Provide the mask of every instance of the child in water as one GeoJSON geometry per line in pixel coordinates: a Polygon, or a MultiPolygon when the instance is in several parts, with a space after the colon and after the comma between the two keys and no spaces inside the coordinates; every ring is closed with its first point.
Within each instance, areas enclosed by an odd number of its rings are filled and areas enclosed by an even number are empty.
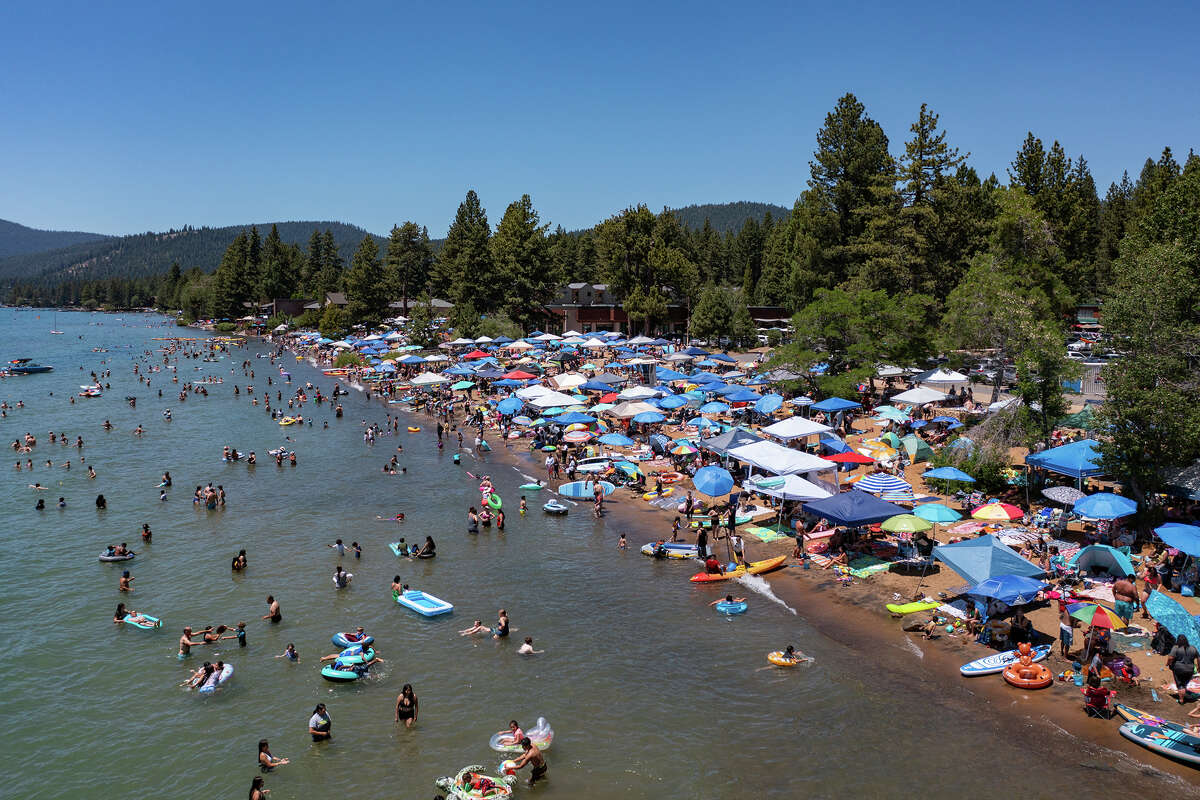
{"type": "Polygon", "coordinates": [[[294,662],[298,662],[298,654],[293,643],[288,643],[283,653],[279,655],[275,656],[275,658],[285,658],[290,661],[294,662]]]}

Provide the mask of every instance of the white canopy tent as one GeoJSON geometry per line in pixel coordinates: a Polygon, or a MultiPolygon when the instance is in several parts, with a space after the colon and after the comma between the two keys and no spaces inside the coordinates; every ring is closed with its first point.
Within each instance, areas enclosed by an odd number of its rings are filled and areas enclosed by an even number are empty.
{"type": "Polygon", "coordinates": [[[660,392],[652,388],[644,386],[633,386],[623,390],[618,394],[618,398],[622,400],[643,400],[649,398],[658,396],[660,392]]]}
{"type": "Polygon", "coordinates": [[[555,376],[549,379],[550,383],[559,389],[572,389],[581,385],[587,382],[587,378],[577,373],[567,373],[555,376]]]}
{"type": "Polygon", "coordinates": [[[915,405],[920,405],[926,403],[943,401],[947,399],[947,394],[934,389],[923,387],[918,387],[906,391],[892,397],[890,401],[915,405]]]}
{"type": "Polygon", "coordinates": [[[449,379],[443,376],[428,372],[425,372],[413,378],[410,383],[415,386],[435,385],[449,382],[449,379]]]}
{"type": "Polygon", "coordinates": [[[576,398],[563,393],[552,391],[548,391],[527,400],[529,404],[541,409],[557,406],[561,406],[565,407],[577,404],[576,398]]]}
{"type": "Polygon", "coordinates": [[[793,474],[784,476],[784,483],[780,486],[769,488],[761,487],[750,481],[744,487],[765,495],[783,500],[804,501],[823,499],[833,496],[831,492],[797,475],[793,474]]]}
{"type": "Polygon", "coordinates": [[[831,427],[800,416],[793,416],[764,428],[761,432],[785,441],[831,431],[831,427]]]}
{"type": "Polygon", "coordinates": [[[656,412],[661,413],[658,409],[644,402],[626,402],[615,406],[607,411],[608,413],[616,417],[624,419],[633,417],[644,412],[656,412]]]}
{"type": "Polygon", "coordinates": [[[766,472],[782,475],[829,471],[836,469],[837,464],[797,450],[785,447],[776,443],[764,440],[735,448],[729,451],[729,456],[766,472]]]}

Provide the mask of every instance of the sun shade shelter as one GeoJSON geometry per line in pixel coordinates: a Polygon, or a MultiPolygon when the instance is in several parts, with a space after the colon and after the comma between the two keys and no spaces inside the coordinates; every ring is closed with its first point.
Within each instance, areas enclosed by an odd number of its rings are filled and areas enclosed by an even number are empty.
{"type": "Polygon", "coordinates": [[[891,402],[896,402],[915,405],[919,405],[932,402],[940,402],[946,400],[947,396],[945,393],[925,387],[918,387],[896,395],[891,398],[891,402]]]}
{"type": "Polygon", "coordinates": [[[1115,576],[1131,576],[1136,574],[1130,558],[1120,551],[1106,545],[1094,544],[1081,549],[1069,560],[1068,565],[1084,573],[1104,573],[1115,576]]]}
{"type": "Polygon", "coordinates": [[[783,484],[768,488],[749,483],[745,488],[749,488],[764,495],[784,500],[799,501],[810,501],[828,498],[832,496],[831,492],[797,475],[794,474],[783,476],[783,484]]]}
{"type": "Polygon", "coordinates": [[[1100,464],[1100,455],[1095,441],[1089,439],[1074,442],[1026,456],[1026,464],[1079,479],[1104,474],[1100,464]]]}
{"type": "Polygon", "coordinates": [[[728,455],[730,450],[744,445],[765,441],[763,438],[751,432],[739,427],[716,436],[701,440],[698,444],[701,448],[722,456],[728,455]]]}
{"type": "Polygon", "coordinates": [[[792,416],[762,429],[762,432],[781,440],[785,441],[830,431],[833,429],[828,426],[803,417],[792,416]]]}
{"type": "Polygon", "coordinates": [[[799,451],[790,449],[769,441],[761,441],[751,444],[739,446],[728,451],[730,456],[763,471],[779,475],[815,472],[835,469],[836,465],[824,459],[799,451]]]}
{"type": "Polygon", "coordinates": [[[933,551],[934,558],[941,561],[972,584],[977,584],[990,578],[1002,575],[1017,575],[1033,577],[1043,574],[1042,568],[1023,558],[993,535],[987,534],[978,538],[935,547],[933,551]]]}
{"type": "Polygon", "coordinates": [[[863,492],[845,492],[823,499],[805,503],[802,508],[807,512],[826,519],[838,525],[863,525],[881,522],[892,517],[906,513],[906,509],[863,492]]]}

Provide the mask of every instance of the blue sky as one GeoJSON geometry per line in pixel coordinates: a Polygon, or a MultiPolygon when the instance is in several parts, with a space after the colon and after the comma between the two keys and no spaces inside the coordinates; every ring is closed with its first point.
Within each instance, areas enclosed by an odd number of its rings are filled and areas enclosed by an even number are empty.
{"type": "Polygon", "coordinates": [[[1169,144],[1181,159],[1200,142],[1200,60],[1193,4],[861,3],[440,3],[77,3],[19,3],[7,8],[0,36],[0,217],[38,227],[118,233],[287,219],[337,219],[382,232],[409,218],[442,235],[467,189],[475,188],[495,225],[509,202],[528,192],[544,220],[570,228],[586,227],[632,203],[665,206],[752,199],[789,205],[804,188],[817,130],[841,93],[853,91],[883,126],[898,154],[922,102],[927,102],[981,175],[1003,173],[1028,130],[1089,160],[1100,190],[1169,144]]]}

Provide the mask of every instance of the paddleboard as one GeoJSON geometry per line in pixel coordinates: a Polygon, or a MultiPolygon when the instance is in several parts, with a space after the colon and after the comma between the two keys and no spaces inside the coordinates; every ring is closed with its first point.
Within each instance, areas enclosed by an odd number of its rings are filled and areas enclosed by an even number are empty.
{"type": "Polygon", "coordinates": [[[900,605],[894,604],[887,604],[886,609],[892,614],[898,616],[903,616],[908,614],[937,608],[940,605],[936,602],[922,602],[918,601],[900,605]]]}
{"type": "MultiPolygon", "coordinates": [[[[968,663],[960,667],[960,674],[970,677],[1000,673],[1008,666],[1018,660],[1019,654],[1017,650],[1011,650],[1006,652],[993,654],[968,663]]],[[[1032,649],[1033,661],[1037,662],[1046,659],[1051,651],[1051,645],[1041,645],[1032,649]]]]}
{"type": "Polygon", "coordinates": [[[1120,726],[1121,735],[1133,742],[1140,745],[1165,757],[1195,766],[1200,767],[1200,737],[1190,734],[1180,725],[1169,722],[1154,724],[1131,721],[1120,726]]]}
{"type": "MultiPolygon", "coordinates": [[[[696,558],[698,554],[698,547],[694,544],[664,542],[663,547],[668,558],[677,559],[696,558]]],[[[653,557],[655,548],[658,543],[652,542],[646,544],[641,547],[641,552],[645,555],[653,557]]]]}
{"type": "Polygon", "coordinates": [[[1121,704],[1116,704],[1114,709],[1117,714],[1127,721],[1139,722],[1145,724],[1159,724],[1168,723],[1169,721],[1155,715],[1121,704]]]}
{"type": "MultiPolygon", "coordinates": [[[[559,494],[570,499],[581,500],[592,499],[594,490],[595,482],[591,481],[576,481],[561,485],[557,490],[559,494]]],[[[607,481],[599,481],[605,497],[611,495],[616,489],[615,485],[607,481]]]]}

